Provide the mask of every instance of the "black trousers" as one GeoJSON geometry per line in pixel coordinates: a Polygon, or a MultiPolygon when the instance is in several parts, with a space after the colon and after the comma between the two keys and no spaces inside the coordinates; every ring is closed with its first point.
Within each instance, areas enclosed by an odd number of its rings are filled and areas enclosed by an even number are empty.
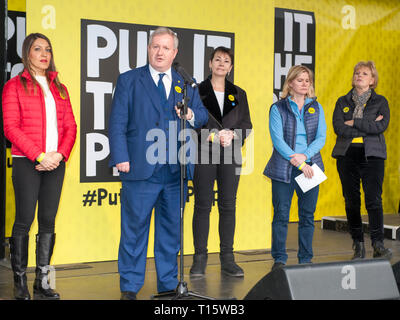
{"type": "Polygon", "coordinates": [[[37,171],[33,162],[26,158],[13,157],[12,178],[15,196],[16,214],[12,232],[12,236],[21,235],[27,235],[29,231],[35,216],[36,206],[38,203],[38,233],[54,233],[55,219],[57,213],[65,171],[65,163],[61,162],[58,168],[52,171],[37,171]]]}
{"type": "Polygon", "coordinates": [[[366,158],[363,144],[352,144],[344,156],[337,159],[337,168],[341,180],[347,218],[349,226],[349,230],[353,240],[363,241],[362,221],[360,211],[361,205],[360,182],[361,181],[365,197],[365,204],[368,214],[370,234],[372,242],[379,241],[383,241],[384,237],[383,223],[382,192],[382,188],[384,176],[384,159],[373,157],[366,158]]]}
{"type": "Polygon", "coordinates": [[[240,165],[233,164],[197,164],[195,168],[194,179],[193,179],[195,203],[194,202],[193,231],[194,245],[196,254],[207,253],[207,247],[209,232],[209,219],[212,206],[214,199],[214,184],[217,180],[218,194],[219,225],[220,247],[221,254],[233,253],[233,246],[235,227],[236,197],[240,175],[240,165]]]}

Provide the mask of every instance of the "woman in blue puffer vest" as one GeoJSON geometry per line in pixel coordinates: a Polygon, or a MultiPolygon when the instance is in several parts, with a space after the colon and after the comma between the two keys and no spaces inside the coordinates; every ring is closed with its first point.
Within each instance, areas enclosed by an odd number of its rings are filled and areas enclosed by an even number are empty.
{"type": "Polygon", "coordinates": [[[311,70],[304,66],[299,65],[291,67],[286,78],[280,100],[271,106],[269,124],[270,133],[274,149],[271,157],[264,171],[264,175],[272,179],[272,198],[274,210],[274,216],[272,224],[272,248],[271,253],[274,260],[273,270],[286,264],[287,259],[286,246],[287,233],[291,202],[295,189],[298,197],[299,216],[298,235],[299,242],[298,257],[299,264],[311,263],[313,255],[312,244],[314,229],[314,214],[317,202],[319,190],[318,185],[304,194],[294,179],[302,173],[308,178],[312,178],[313,174],[312,164],[317,164],[323,171],[324,168],[320,151],[325,144],[326,136],[326,124],[322,106],[316,101],[313,84],[313,74],[311,70]]]}

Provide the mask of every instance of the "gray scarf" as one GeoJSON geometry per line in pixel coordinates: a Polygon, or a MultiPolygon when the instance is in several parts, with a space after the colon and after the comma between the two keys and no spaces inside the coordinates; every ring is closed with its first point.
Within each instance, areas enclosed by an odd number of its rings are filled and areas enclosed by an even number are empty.
{"type": "Polygon", "coordinates": [[[364,105],[366,104],[371,95],[371,89],[369,89],[365,92],[360,95],[359,96],[354,88],[352,94],[352,99],[356,106],[354,110],[353,116],[353,120],[354,119],[358,118],[359,119],[363,118],[364,105]]]}

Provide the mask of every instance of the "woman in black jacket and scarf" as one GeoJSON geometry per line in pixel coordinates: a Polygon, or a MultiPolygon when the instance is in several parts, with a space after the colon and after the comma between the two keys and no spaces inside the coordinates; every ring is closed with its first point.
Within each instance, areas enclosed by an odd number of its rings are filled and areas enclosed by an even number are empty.
{"type": "Polygon", "coordinates": [[[233,64],[233,55],[230,49],[223,47],[218,47],[212,53],[209,65],[212,74],[199,85],[199,92],[203,103],[209,113],[209,120],[206,126],[199,130],[199,143],[198,164],[196,164],[193,182],[195,199],[193,221],[193,233],[195,252],[193,259],[193,264],[190,271],[191,276],[204,276],[207,263],[207,246],[209,231],[209,218],[212,205],[214,201],[214,182],[217,181],[218,189],[218,200],[221,271],[227,275],[240,277],[244,275],[243,270],[234,262],[233,245],[235,226],[235,219],[236,197],[240,174],[241,164],[241,148],[245,139],[250,133],[252,127],[247,99],[245,91],[227,80],[226,76],[230,74],[233,64]]]}
{"type": "Polygon", "coordinates": [[[334,130],[337,135],[337,140],[332,155],[337,161],[337,168],[341,180],[346,212],[350,233],[353,240],[354,259],[363,259],[365,255],[365,250],[360,209],[361,205],[360,194],[360,179],[365,193],[365,204],[368,214],[370,234],[373,248],[373,258],[381,257],[390,259],[392,255],[390,249],[385,248],[383,243],[384,237],[383,228],[382,187],[384,175],[384,161],[386,157],[386,145],[383,133],[387,128],[391,117],[387,100],[383,96],[376,94],[374,90],[377,86],[378,76],[374,63],[370,61],[357,63],[354,69],[352,84],[353,88],[348,94],[339,98],[336,104],[333,116],[333,124],[334,130]]]}

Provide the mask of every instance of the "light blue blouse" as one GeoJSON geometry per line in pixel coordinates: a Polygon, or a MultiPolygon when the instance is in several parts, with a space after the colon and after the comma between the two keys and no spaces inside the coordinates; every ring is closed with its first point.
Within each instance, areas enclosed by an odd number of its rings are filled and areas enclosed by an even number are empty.
{"type": "MultiPolygon", "coordinates": [[[[275,148],[285,159],[290,160],[290,155],[297,153],[305,154],[307,158],[305,162],[309,162],[311,157],[320,151],[324,145],[326,140],[326,131],[327,127],[322,106],[318,102],[319,110],[320,108],[317,133],[315,139],[311,144],[307,146],[307,137],[304,122],[304,106],[301,111],[300,112],[296,103],[289,97],[290,106],[295,115],[297,128],[295,143],[295,151],[285,142],[283,134],[283,125],[281,116],[275,104],[273,105],[270,111],[269,128],[272,141],[275,148]]],[[[306,98],[304,105],[305,106],[313,100],[309,98],[306,98]]]]}

